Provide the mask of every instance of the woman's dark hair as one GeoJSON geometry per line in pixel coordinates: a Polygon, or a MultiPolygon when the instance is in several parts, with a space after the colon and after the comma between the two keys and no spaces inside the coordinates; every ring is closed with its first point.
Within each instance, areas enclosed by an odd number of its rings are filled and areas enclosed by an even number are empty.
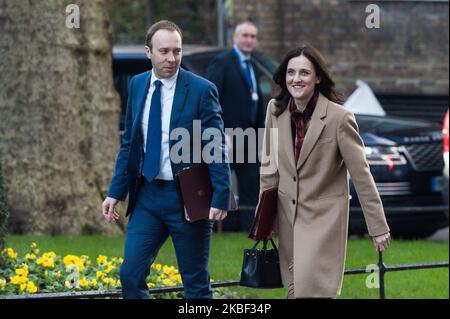
{"type": "Polygon", "coordinates": [[[320,79],[320,83],[316,85],[316,89],[322,94],[334,103],[342,104],[344,96],[336,91],[335,84],[331,78],[330,73],[326,64],[325,60],[319,51],[311,45],[305,44],[291,50],[283,57],[282,61],[273,75],[273,81],[277,84],[281,91],[274,97],[276,101],[275,101],[276,110],[273,115],[278,116],[282,114],[288,106],[289,101],[291,97],[286,85],[286,74],[289,61],[293,58],[298,57],[303,55],[305,57],[313,64],[317,77],[320,79]]]}

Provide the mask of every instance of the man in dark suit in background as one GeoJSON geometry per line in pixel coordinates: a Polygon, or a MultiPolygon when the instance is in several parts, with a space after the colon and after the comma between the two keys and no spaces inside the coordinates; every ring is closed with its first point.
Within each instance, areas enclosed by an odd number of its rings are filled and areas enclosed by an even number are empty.
{"type": "MultiPolygon", "coordinates": [[[[222,158],[226,157],[224,139],[223,123],[215,86],[209,81],[180,68],[182,53],[182,39],[181,31],[177,25],[169,21],[160,21],[151,26],[147,34],[145,50],[152,64],[152,70],[134,76],[130,81],[124,133],[116,161],[115,169],[109,191],[102,208],[103,214],[108,221],[115,222],[119,216],[115,208],[119,200],[123,200],[129,195],[127,214],[131,214],[128,222],[123,263],[120,272],[123,298],[149,298],[149,292],[145,281],[159,250],[170,234],[173,241],[186,299],[212,298],[209,269],[209,257],[212,228],[212,220],[221,220],[225,218],[230,205],[231,187],[231,175],[228,162],[211,162],[207,157],[201,160],[208,163],[213,189],[209,220],[201,220],[190,223],[183,223],[174,178],[177,172],[186,167],[191,166],[196,154],[189,154],[189,161],[176,161],[171,151],[172,147],[179,142],[180,136],[174,140],[171,132],[178,128],[189,132],[190,137],[194,137],[193,120],[200,120],[201,130],[214,129],[222,134],[219,140],[222,158]]],[[[202,148],[206,145],[202,139],[202,148]]]]}
{"type": "MultiPolygon", "coordinates": [[[[233,48],[217,56],[208,67],[207,78],[215,84],[218,90],[220,103],[222,107],[225,128],[254,129],[257,137],[257,128],[263,128],[265,116],[255,65],[252,60],[252,53],[257,45],[257,28],[252,22],[246,21],[236,25],[233,35],[233,48]]],[[[259,192],[259,163],[258,158],[249,158],[249,148],[257,149],[257,142],[245,143],[243,148],[237,147],[236,140],[228,135],[228,140],[231,146],[230,155],[231,168],[236,173],[238,181],[239,206],[256,206],[259,192]],[[237,155],[242,155],[242,151],[245,155],[243,163],[239,163],[235,160],[237,155]]],[[[242,230],[248,230],[251,226],[254,214],[254,210],[246,210],[238,211],[242,230]]]]}

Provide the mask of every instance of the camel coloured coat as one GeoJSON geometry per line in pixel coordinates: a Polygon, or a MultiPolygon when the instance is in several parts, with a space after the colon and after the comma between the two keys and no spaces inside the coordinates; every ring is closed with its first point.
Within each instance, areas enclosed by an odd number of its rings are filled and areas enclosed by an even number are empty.
{"type": "Polygon", "coordinates": [[[389,231],[382,204],[366,160],[364,146],[358,132],[358,127],[353,114],[320,94],[311,118],[298,161],[295,163],[294,150],[289,107],[278,118],[273,114],[275,110],[274,99],[269,102],[266,117],[266,128],[263,141],[260,186],[260,193],[266,189],[274,186],[278,186],[278,210],[275,228],[279,238],[280,263],[283,282],[285,286],[294,283],[295,298],[335,298],[340,294],[344,270],[348,232],[349,208],[349,194],[348,173],[350,173],[360,201],[370,236],[380,235],[389,231]],[[293,260],[293,270],[288,269],[293,260]]]}

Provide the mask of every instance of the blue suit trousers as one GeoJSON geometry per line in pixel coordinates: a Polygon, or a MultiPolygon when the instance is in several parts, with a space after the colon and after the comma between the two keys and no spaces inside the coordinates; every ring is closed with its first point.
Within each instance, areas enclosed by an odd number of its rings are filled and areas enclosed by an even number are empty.
{"type": "Polygon", "coordinates": [[[183,282],[185,299],[207,299],[212,298],[212,292],[210,284],[209,261],[210,244],[213,222],[207,220],[203,220],[188,224],[182,223],[179,202],[174,181],[153,180],[152,182],[144,182],[138,192],[136,205],[128,223],[125,243],[124,260],[120,270],[123,298],[144,299],[149,297],[148,288],[145,281],[150,272],[150,267],[154,261],[159,250],[170,234],[174,245],[180,274],[183,282]]]}

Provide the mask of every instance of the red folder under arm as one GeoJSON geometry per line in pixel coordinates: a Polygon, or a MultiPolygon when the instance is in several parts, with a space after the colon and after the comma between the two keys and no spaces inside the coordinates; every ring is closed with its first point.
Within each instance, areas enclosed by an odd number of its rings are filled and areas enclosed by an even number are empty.
{"type": "Polygon", "coordinates": [[[273,230],[274,222],[276,217],[277,211],[277,201],[278,187],[273,187],[266,190],[262,193],[260,201],[257,208],[255,217],[248,237],[255,240],[263,240],[268,238],[271,234],[273,230]]]}

